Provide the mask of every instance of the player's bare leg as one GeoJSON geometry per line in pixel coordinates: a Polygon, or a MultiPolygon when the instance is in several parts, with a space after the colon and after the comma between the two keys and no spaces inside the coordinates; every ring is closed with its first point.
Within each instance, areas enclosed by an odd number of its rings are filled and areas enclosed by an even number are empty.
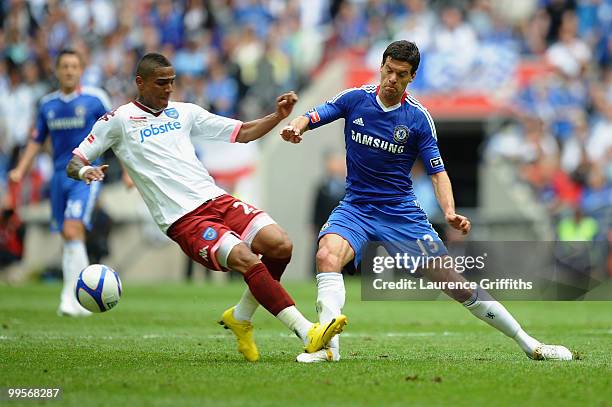
{"type": "MultiPolygon", "coordinates": [[[[557,345],[546,345],[541,343],[536,339],[527,334],[505,307],[494,299],[484,290],[479,289],[475,290],[466,289],[448,290],[443,291],[452,298],[461,303],[475,316],[514,340],[530,358],[541,360],[572,360],[572,354],[567,348],[557,345]]],[[[436,282],[467,282],[463,276],[452,269],[428,270],[420,270],[428,280],[436,282]]]]}
{"type": "MultiPolygon", "coordinates": [[[[256,299],[247,287],[238,303],[224,312],[221,318],[220,324],[224,325],[226,329],[231,329],[237,337],[239,352],[243,354],[248,361],[259,361],[259,352],[254,338],[252,318],[259,305],[256,299]]],[[[293,246],[287,234],[275,223],[264,227],[258,232],[251,245],[251,250],[262,255],[261,259],[270,274],[276,281],[280,281],[282,275],[291,258],[293,246]]]]}
{"type": "MultiPolygon", "coordinates": [[[[293,247],[291,240],[284,230],[276,224],[272,224],[264,227],[257,233],[251,245],[251,249],[254,253],[262,255],[261,261],[266,267],[273,278],[277,281],[279,281],[291,259],[293,247]]],[[[238,304],[234,307],[233,314],[237,320],[246,321],[250,321],[259,305],[257,301],[248,288],[244,292],[238,304]]]]}
{"type": "MultiPolygon", "coordinates": [[[[316,305],[320,323],[325,324],[340,315],[345,302],[345,288],[342,273],[342,267],[354,258],[354,252],[349,243],[339,235],[333,234],[326,234],[319,241],[319,248],[316,255],[317,277],[317,286],[318,292],[316,305]]],[[[297,361],[307,363],[327,361],[338,361],[340,357],[339,336],[335,336],[330,342],[330,347],[313,354],[304,353],[297,356],[297,361]]]]}
{"type": "Polygon", "coordinates": [[[89,261],[85,245],[85,228],[83,224],[80,220],[65,220],[63,226],[62,234],[63,240],[62,266],[63,276],[63,287],[60,299],[60,305],[58,309],[58,315],[73,316],[84,316],[92,314],[83,308],[76,299],[75,294],[75,286],[80,272],[89,265],[89,261]]]}

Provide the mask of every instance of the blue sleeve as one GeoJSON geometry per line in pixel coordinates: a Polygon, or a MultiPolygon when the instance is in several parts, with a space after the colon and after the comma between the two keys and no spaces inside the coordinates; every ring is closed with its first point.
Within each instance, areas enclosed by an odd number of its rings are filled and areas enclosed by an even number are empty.
{"type": "Polygon", "coordinates": [[[101,113],[100,117],[109,112],[112,110],[112,106],[111,101],[109,96],[104,90],[100,89],[99,90],[98,99],[101,105],[102,115],[101,113]]]}
{"type": "Polygon", "coordinates": [[[48,135],[48,129],[44,112],[41,105],[38,110],[37,116],[36,123],[32,137],[33,141],[34,141],[40,144],[44,143],[48,135]]]}
{"type": "Polygon", "coordinates": [[[315,107],[303,115],[309,119],[308,129],[314,129],[337,120],[337,119],[346,117],[350,109],[352,98],[358,92],[354,92],[357,88],[354,88],[345,90],[323,104],[315,107]]]}
{"type": "Polygon", "coordinates": [[[111,108],[107,108],[102,100],[99,100],[97,104],[97,109],[95,113],[98,119],[108,112],[110,109],[111,108]]]}
{"type": "Polygon", "coordinates": [[[427,173],[429,176],[446,170],[438,148],[437,135],[434,123],[429,113],[425,110],[419,110],[418,113],[420,117],[418,124],[418,143],[420,155],[427,173]]]}
{"type": "Polygon", "coordinates": [[[112,110],[111,100],[106,92],[102,88],[92,87],[83,87],[83,93],[89,95],[88,101],[89,101],[87,106],[89,111],[91,115],[95,116],[96,120],[112,110]]]}

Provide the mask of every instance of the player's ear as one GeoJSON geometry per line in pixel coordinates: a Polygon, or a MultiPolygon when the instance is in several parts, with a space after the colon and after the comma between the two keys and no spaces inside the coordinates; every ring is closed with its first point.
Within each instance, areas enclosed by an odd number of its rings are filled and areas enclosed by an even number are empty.
{"type": "Polygon", "coordinates": [[[139,87],[141,87],[144,83],[144,82],[143,78],[139,75],[138,74],[135,78],[136,85],[139,87]]]}
{"type": "Polygon", "coordinates": [[[387,60],[383,60],[380,66],[379,72],[380,71],[381,73],[383,69],[386,61],[387,60]]]}
{"type": "Polygon", "coordinates": [[[417,72],[415,70],[415,72],[411,74],[411,77],[410,82],[414,81],[414,80],[416,77],[417,72]]]}

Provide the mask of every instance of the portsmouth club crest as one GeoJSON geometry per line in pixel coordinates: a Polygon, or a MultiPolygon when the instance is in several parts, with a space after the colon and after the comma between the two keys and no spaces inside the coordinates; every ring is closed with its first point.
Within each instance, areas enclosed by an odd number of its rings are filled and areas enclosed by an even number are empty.
{"type": "Polygon", "coordinates": [[[176,119],[179,117],[179,114],[176,108],[168,108],[164,110],[164,112],[169,118],[176,119]]]}
{"type": "Polygon", "coordinates": [[[214,228],[210,227],[208,227],[202,234],[202,238],[207,241],[211,241],[216,239],[218,235],[214,228]]]}
{"type": "Polygon", "coordinates": [[[410,131],[409,131],[408,127],[407,127],[403,125],[399,125],[397,126],[396,126],[393,133],[393,137],[394,141],[398,144],[405,144],[408,139],[410,131]]]}

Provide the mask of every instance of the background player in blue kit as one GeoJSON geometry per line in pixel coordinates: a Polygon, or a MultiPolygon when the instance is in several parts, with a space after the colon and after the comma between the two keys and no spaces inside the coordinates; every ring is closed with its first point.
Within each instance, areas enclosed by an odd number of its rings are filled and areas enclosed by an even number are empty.
{"type": "MultiPolygon", "coordinates": [[[[345,291],[341,268],[351,260],[359,264],[363,245],[370,241],[387,242],[386,248],[391,254],[407,249],[393,246],[392,242],[418,242],[408,254],[417,256],[421,254],[419,248],[428,247],[430,256],[444,256],[447,252],[413,193],[410,171],[416,159],[420,156],[427,172],[431,177],[438,202],[449,225],[467,235],[472,227],[468,218],[456,213],[451,184],[438,149],[436,129],[429,113],[418,101],[405,92],[407,86],[415,77],[420,61],[419,50],[413,42],[397,41],[389,45],[383,55],[380,71],[380,84],[345,90],[327,102],[296,118],[280,132],[284,140],[299,144],[304,132],[343,118],[347,167],[346,196],[334,210],[319,233],[319,247],[316,255],[318,296],[317,307],[321,324],[327,322],[340,314],[345,302],[345,291]]],[[[572,353],[563,346],[545,345],[528,335],[504,307],[482,291],[465,289],[444,291],[464,305],[477,317],[515,340],[531,359],[572,360],[572,353]]],[[[330,348],[315,353],[298,355],[299,362],[337,361],[340,357],[338,336],[330,344],[330,348]]],[[[428,279],[435,281],[466,281],[453,270],[443,270],[421,270],[428,279]]]]}
{"type": "Polygon", "coordinates": [[[85,243],[85,231],[90,225],[91,216],[99,191],[100,183],[88,185],[69,178],[65,173],[66,166],[72,157],[72,152],[88,134],[96,120],[110,110],[110,102],[105,92],[100,89],[89,87],[80,87],[80,80],[83,69],[82,61],[77,53],[71,50],[64,50],[59,53],[56,63],[56,73],[60,89],[41,98],[34,133],[15,169],[10,172],[9,176],[12,182],[20,182],[32,163],[48,136],[50,136],[53,149],[54,172],[50,187],[52,215],[52,230],[61,232],[64,241],[62,263],[64,282],[58,314],[73,316],[89,315],[88,311],[81,307],[76,300],[73,290],[79,272],[89,264],[85,243]]]}

